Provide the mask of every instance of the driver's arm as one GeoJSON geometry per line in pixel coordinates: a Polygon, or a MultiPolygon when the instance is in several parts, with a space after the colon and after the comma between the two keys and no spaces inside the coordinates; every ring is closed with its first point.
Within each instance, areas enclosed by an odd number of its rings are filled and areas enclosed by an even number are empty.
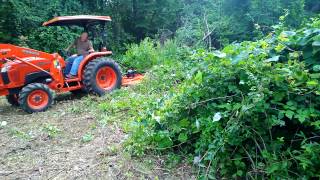
{"type": "Polygon", "coordinates": [[[66,48],[65,51],[69,52],[72,47],[73,49],[76,45],[76,41],[74,41],[71,45],[66,48]]]}
{"type": "Polygon", "coordinates": [[[95,51],[94,49],[91,41],[89,41],[89,48],[88,52],[91,53],[95,51]]]}

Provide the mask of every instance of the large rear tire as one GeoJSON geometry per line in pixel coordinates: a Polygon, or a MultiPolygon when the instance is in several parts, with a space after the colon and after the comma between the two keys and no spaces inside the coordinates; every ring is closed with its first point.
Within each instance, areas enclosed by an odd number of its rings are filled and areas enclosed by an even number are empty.
{"type": "Polygon", "coordinates": [[[11,94],[13,95],[8,95],[6,96],[7,102],[13,106],[18,107],[19,105],[18,99],[19,95],[17,94],[11,94]]]}
{"type": "Polygon", "coordinates": [[[52,105],[53,101],[53,94],[47,85],[40,83],[34,83],[26,86],[22,89],[19,95],[19,103],[21,108],[28,113],[32,113],[43,112],[45,111],[52,105]]]}
{"type": "Polygon", "coordinates": [[[100,96],[102,96],[107,93],[120,88],[122,83],[122,76],[121,71],[119,66],[116,62],[111,59],[101,58],[93,60],[86,65],[84,73],[84,81],[83,81],[86,91],[90,93],[96,94],[100,96]]]}

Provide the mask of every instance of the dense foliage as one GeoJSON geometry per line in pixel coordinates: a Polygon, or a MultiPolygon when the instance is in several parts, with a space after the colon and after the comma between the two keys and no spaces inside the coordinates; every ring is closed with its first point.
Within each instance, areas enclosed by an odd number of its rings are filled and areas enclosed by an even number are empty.
{"type": "MultiPolygon", "coordinates": [[[[128,56],[137,52],[144,54],[152,53],[156,57],[163,57],[148,75],[148,79],[142,84],[134,88],[132,97],[128,97],[128,91],[119,91],[117,97],[110,102],[101,104],[101,109],[108,114],[124,110],[128,115],[129,123],[125,126],[130,135],[127,141],[127,149],[138,156],[150,151],[166,152],[172,158],[172,153],[187,157],[199,170],[200,178],[229,178],[242,177],[255,178],[259,177],[274,178],[303,178],[320,177],[319,170],[320,149],[319,138],[320,134],[319,109],[320,91],[319,80],[318,51],[319,21],[315,20],[303,29],[289,31],[280,24],[273,33],[258,41],[237,43],[227,46],[221,51],[208,52],[204,50],[189,52],[177,47],[165,45],[161,52],[157,47],[151,48],[153,43],[148,40],[130,49],[128,56]],[[176,51],[172,59],[164,57],[171,57],[163,54],[172,50],[176,51]]],[[[105,120],[110,121],[106,115],[105,120]]]]}
{"type": "Polygon", "coordinates": [[[125,44],[142,41],[145,37],[159,38],[161,42],[176,35],[178,42],[184,44],[191,46],[198,45],[205,45],[211,48],[218,48],[233,41],[252,40],[262,36],[272,30],[271,26],[277,23],[280,16],[285,13],[289,13],[285,23],[288,26],[298,27],[303,23],[305,18],[320,12],[320,0],[314,0],[239,0],[198,1],[192,0],[138,0],[94,0],[90,1],[82,0],[44,0],[40,1],[32,0],[1,0],[0,13],[1,18],[0,23],[0,42],[11,43],[27,46],[37,49],[51,52],[60,50],[66,47],[74,38],[79,33],[79,29],[43,28],[41,24],[55,16],[87,14],[96,15],[112,15],[113,21],[108,27],[109,36],[108,44],[111,49],[121,51],[126,49],[125,44]]]}
{"type": "Polygon", "coordinates": [[[141,41],[145,36],[154,36],[161,29],[175,29],[179,24],[177,20],[180,1],[176,0],[148,1],[146,0],[142,1],[132,0],[128,1],[122,0],[111,1],[107,0],[96,0],[92,1],[82,0],[45,0],[41,1],[31,0],[1,0],[0,14],[1,18],[0,23],[0,42],[11,43],[27,46],[37,49],[53,52],[65,48],[75,37],[75,33],[79,34],[80,29],[63,29],[55,27],[46,28],[41,27],[42,23],[56,16],[89,14],[90,15],[107,15],[112,16],[113,20],[108,27],[108,46],[114,50],[125,50],[125,43],[141,41]]]}

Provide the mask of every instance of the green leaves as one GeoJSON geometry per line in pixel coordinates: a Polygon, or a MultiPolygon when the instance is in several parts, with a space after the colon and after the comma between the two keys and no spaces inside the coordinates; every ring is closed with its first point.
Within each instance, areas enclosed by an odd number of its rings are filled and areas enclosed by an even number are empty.
{"type": "Polygon", "coordinates": [[[292,119],[295,113],[294,111],[289,110],[285,111],[286,118],[287,117],[290,119],[292,119]]]}
{"type": "Polygon", "coordinates": [[[281,34],[282,36],[288,38],[296,35],[296,32],[294,31],[283,31],[281,34]]]}
{"type": "Polygon", "coordinates": [[[179,126],[183,128],[187,128],[191,125],[190,124],[189,120],[185,118],[186,119],[184,119],[179,122],[179,126]]]}
{"type": "Polygon", "coordinates": [[[273,95],[274,100],[278,102],[282,101],[286,96],[287,94],[285,92],[281,92],[277,91],[279,92],[274,92],[273,95]]]}
{"type": "Polygon", "coordinates": [[[248,52],[244,50],[245,51],[243,51],[237,55],[232,57],[231,56],[231,60],[232,64],[236,64],[243,60],[246,60],[248,58],[249,54],[249,52],[248,52]]]}
{"type": "Polygon", "coordinates": [[[309,116],[310,118],[310,112],[307,110],[305,110],[299,109],[296,115],[294,116],[301,122],[299,123],[304,123],[309,116]]]}
{"type": "Polygon", "coordinates": [[[314,41],[312,44],[312,46],[319,47],[320,47],[320,41],[316,40],[318,41],[314,41]]]}
{"type": "Polygon", "coordinates": [[[317,65],[313,66],[313,71],[318,72],[320,72],[320,65],[317,65]]]}
{"type": "Polygon", "coordinates": [[[308,81],[307,84],[309,87],[317,87],[319,85],[318,81],[314,80],[310,80],[312,81],[308,81]]]}
{"type": "Polygon", "coordinates": [[[178,139],[180,142],[185,143],[188,139],[188,135],[185,133],[180,133],[178,137],[178,139]]]}
{"type": "Polygon", "coordinates": [[[161,149],[163,149],[170,148],[173,144],[173,143],[170,137],[169,136],[169,132],[167,131],[160,131],[155,135],[154,139],[156,143],[157,142],[156,146],[161,149]]]}
{"type": "Polygon", "coordinates": [[[94,136],[90,133],[86,133],[82,138],[82,142],[87,143],[93,140],[94,138],[94,136]]]}
{"type": "Polygon", "coordinates": [[[226,57],[226,53],[224,53],[220,51],[213,51],[212,54],[217,57],[220,58],[225,58],[226,57]]]}
{"type": "Polygon", "coordinates": [[[157,47],[154,46],[154,44],[151,39],[147,38],[139,44],[132,44],[127,46],[128,50],[121,60],[121,62],[125,64],[127,68],[136,70],[139,72],[145,72],[152,67],[158,64],[159,64],[162,59],[158,58],[157,53],[157,47]]]}
{"type": "Polygon", "coordinates": [[[280,57],[281,56],[275,56],[271,58],[270,58],[264,61],[267,62],[275,62],[279,61],[280,57]]]}
{"type": "Polygon", "coordinates": [[[203,73],[199,71],[196,75],[195,77],[195,81],[197,84],[201,84],[203,81],[203,73]]]}

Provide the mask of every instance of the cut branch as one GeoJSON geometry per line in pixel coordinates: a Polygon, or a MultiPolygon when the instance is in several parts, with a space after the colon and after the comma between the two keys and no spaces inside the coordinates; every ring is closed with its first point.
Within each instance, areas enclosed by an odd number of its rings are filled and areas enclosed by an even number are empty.
{"type": "Polygon", "coordinates": [[[212,101],[222,99],[232,98],[233,97],[238,95],[236,94],[231,96],[217,97],[213,98],[198,102],[194,103],[189,106],[189,108],[194,108],[198,106],[212,101]]]}

